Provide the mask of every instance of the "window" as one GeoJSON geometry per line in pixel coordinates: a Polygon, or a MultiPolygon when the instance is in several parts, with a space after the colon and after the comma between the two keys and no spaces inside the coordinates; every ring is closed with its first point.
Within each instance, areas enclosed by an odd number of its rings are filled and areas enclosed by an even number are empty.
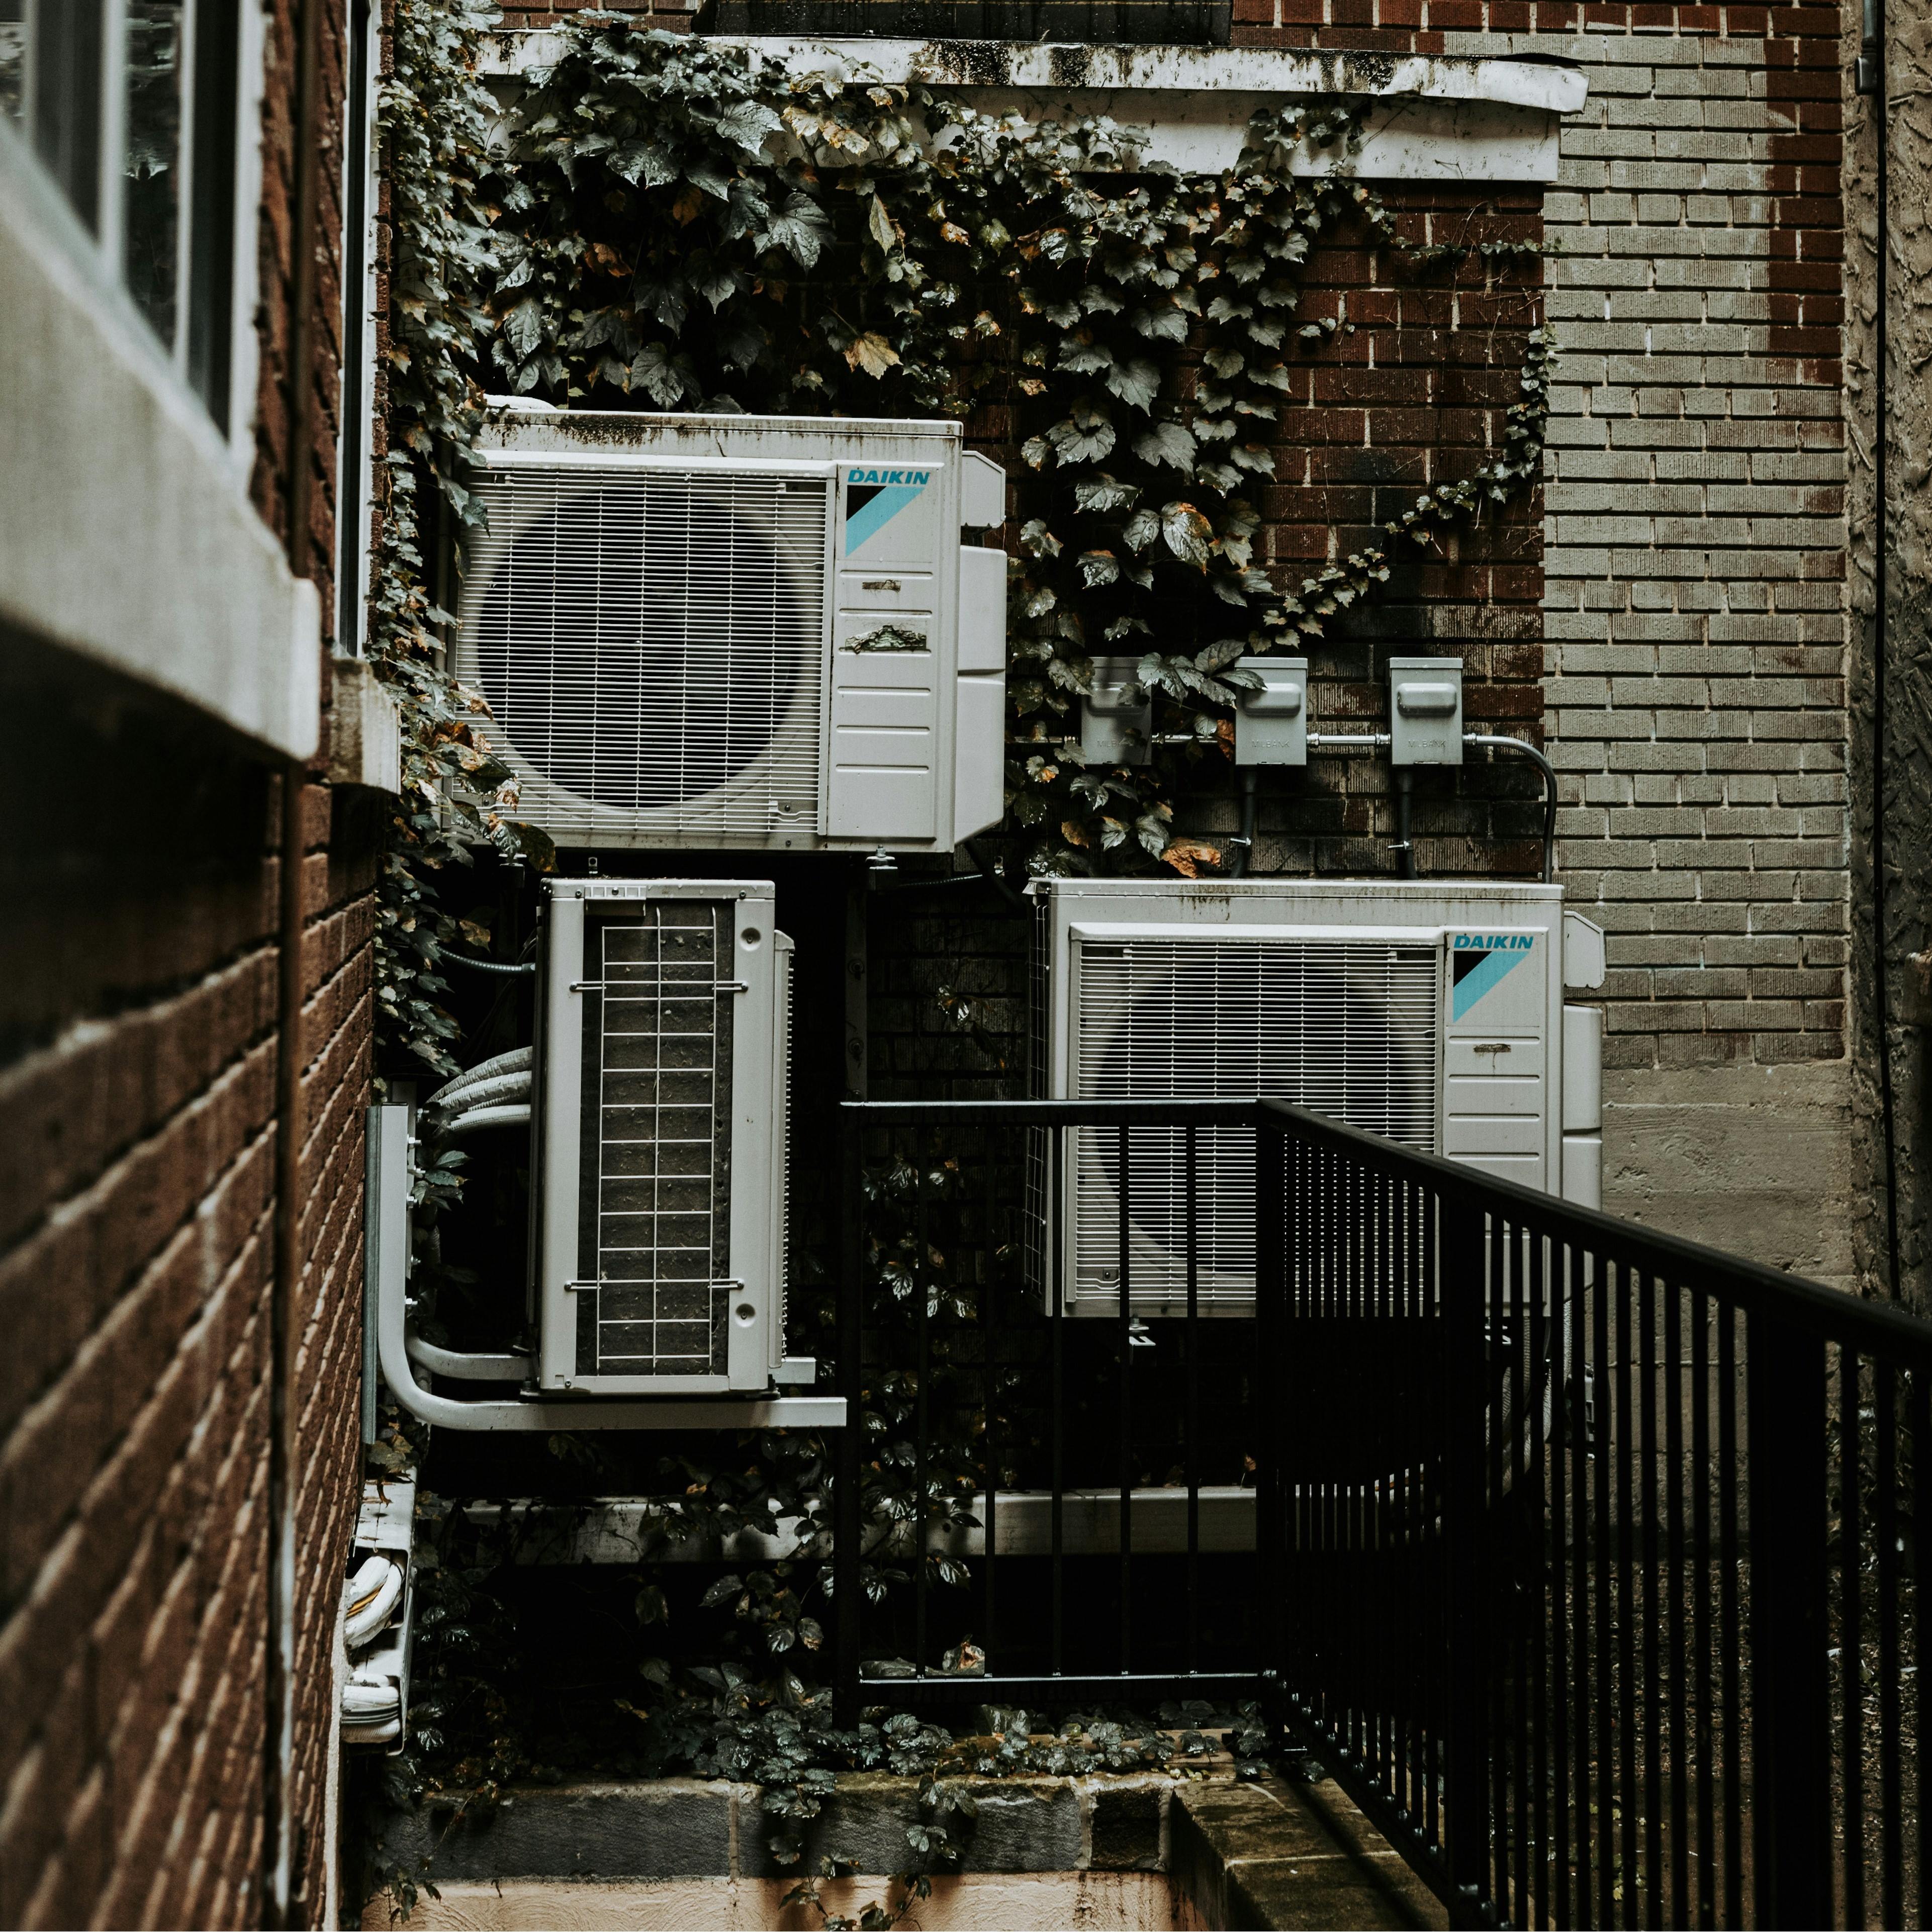
{"type": "Polygon", "coordinates": [[[350,0],[344,138],[342,349],[337,532],[337,649],[344,655],[361,655],[365,642],[372,518],[374,374],[373,351],[376,292],[374,218],[377,196],[376,120],[382,18],[374,0],[350,0]]]}
{"type": "Polygon", "coordinates": [[[122,284],[168,357],[225,434],[230,426],[235,321],[236,217],[242,24],[240,0],[0,0],[0,112],[14,119],[122,284]]]}

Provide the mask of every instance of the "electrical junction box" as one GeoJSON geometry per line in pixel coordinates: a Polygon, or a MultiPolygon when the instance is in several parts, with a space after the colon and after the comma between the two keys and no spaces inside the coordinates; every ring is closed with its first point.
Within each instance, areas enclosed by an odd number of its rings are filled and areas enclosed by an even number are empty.
{"type": "Polygon", "coordinates": [[[949,851],[1004,815],[1007,557],[1000,550],[962,543],[962,527],[982,530],[1005,519],[1004,472],[964,446],[958,422],[562,411],[495,407],[478,435],[470,482],[488,521],[467,542],[452,668],[489,702],[478,729],[518,778],[519,815],[563,848],[949,851]]]}
{"type": "Polygon", "coordinates": [[[1150,757],[1151,698],[1135,681],[1140,660],[1136,656],[1096,656],[1091,660],[1090,693],[1082,701],[1081,747],[1088,764],[1097,765],[1138,765],[1148,764],[1150,757]]]}
{"type": "Polygon", "coordinates": [[[1396,657],[1389,660],[1390,760],[1392,766],[1456,765],[1462,763],[1462,667],[1459,658],[1396,657]]]}
{"type": "Polygon", "coordinates": [[[1305,766],[1307,761],[1306,658],[1265,655],[1244,656],[1232,668],[1258,675],[1262,680],[1262,688],[1241,691],[1234,722],[1236,766],[1305,766]]]}

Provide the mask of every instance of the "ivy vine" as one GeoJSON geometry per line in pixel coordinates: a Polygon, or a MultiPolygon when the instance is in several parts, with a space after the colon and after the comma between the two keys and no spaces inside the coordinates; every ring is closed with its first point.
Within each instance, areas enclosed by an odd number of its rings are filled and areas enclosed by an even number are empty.
{"type": "MultiPolygon", "coordinates": [[[[444,908],[437,882],[480,844],[544,862],[542,838],[517,823],[514,784],[482,735],[483,701],[442,672],[425,556],[433,518],[475,522],[464,470],[490,386],[580,407],[956,417],[1021,453],[1012,482],[1008,836],[1034,872],[1212,868],[1219,851],[1175,829],[1177,800],[1225,764],[1244,655],[1306,646],[1389,580],[1396,545],[1423,546],[1520,496],[1539,477],[1554,343],[1536,319],[1535,246],[1492,236],[1424,242],[1346,164],[1363,124],[1352,102],[1300,103],[1258,113],[1226,173],[1189,176],[1148,161],[1128,133],[1100,118],[1028,126],[865,76],[793,76],[774,59],[600,13],[578,15],[490,148],[494,106],[476,70],[495,11],[478,0],[396,0],[394,70],[381,100],[394,260],[385,382],[391,437],[372,618],[373,654],[404,708],[405,782],[380,884],[379,1004],[386,1042],[440,1072],[454,1070],[441,949],[488,939],[444,908]],[[1286,574],[1267,556],[1262,500],[1311,368],[1352,326],[1344,307],[1307,300],[1302,275],[1316,247],[1355,235],[1406,273],[1521,291],[1521,386],[1486,462],[1422,494],[1386,524],[1382,542],[1286,574]],[[1145,765],[1088,765],[1078,742],[1076,706],[1100,656],[1125,657],[1158,705],[1160,747],[1145,765]]],[[[922,1854],[942,1864],[961,1820],[946,1792],[952,1773],[1162,1762],[1195,1753],[1199,1712],[1182,1739],[1093,1722],[1042,1743],[1021,1718],[972,1754],[908,1718],[838,1733],[809,1671],[826,1582],[809,1534],[805,1559],[718,1580],[691,1613],[713,1619],[716,1661],[682,1674],[646,1653],[626,1718],[640,1762],[758,1780],[782,1855],[796,1859],[835,1769],[881,1764],[928,1778],[933,1825],[922,1854]]],[[[908,1441],[921,1390],[907,1374],[875,1376],[865,1413],[869,1595],[905,1581],[894,1552],[922,1552],[928,1528],[963,1520],[980,1481],[984,1384],[966,1343],[981,1289],[921,1233],[908,1202],[946,1203],[958,1177],[938,1150],[869,1176],[874,1228],[866,1287],[883,1324],[948,1322],[926,1394],[934,1439],[917,1479],[908,1441]]],[[[495,1555],[446,1515],[422,1621],[416,1771],[452,1803],[488,1802],[511,1777],[538,1774],[504,1702],[510,1631],[489,1595],[495,1555]]],[[[828,1496],[822,1444],[772,1437],[659,1472],[698,1527],[718,1536],[778,1507],[822,1532],[828,1496]]],[[[634,1605],[642,1648],[671,1610],[648,1551],[634,1605]]],[[[1021,1392],[1001,1383],[1012,1430],[1024,1432],[1021,1392]]],[[[904,647],[902,634],[882,626],[872,648],[904,647]]],[[[943,1586],[950,1560],[920,1556],[943,1586]]]]}
{"type": "Polygon", "coordinates": [[[796,76],[769,56],[652,30],[607,14],[580,17],[554,67],[534,74],[506,154],[491,351],[508,388],[586,407],[956,416],[1005,429],[1020,448],[1012,635],[1010,824],[1034,872],[1128,870],[1158,861],[1185,874],[1220,863],[1218,850],[1174,829],[1178,792],[1229,754],[1226,724],[1250,653],[1304,645],[1390,578],[1386,548],[1339,554],[1300,581],[1284,581],[1257,548],[1287,406],[1306,391],[1306,365],[1351,325],[1342,308],[1304,312],[1301,274],[1314,246],[1354,225],[1414,275],[1472,268],[1489,287],[1520,286],[1526,320],[1521,395],[1503,415],[1500,447],[1468,476],[1438,483],[1387,524],[1388,541],[1421,545],[1530,488],[1539,475],[1553,341],[1533,320],[1535,244],[1496,238],[1413,244],[1377,191],[1342,172],[1361,135],[1362,110],[1347,101],[1297,104],[1257,113],[1232,170],[1190,176],[1144,159],[1129,133],[1102,119],[1031,126],[866,76],[796,76]],[[1077,740],[1077,705],[1099,655],[1129,657],[1138,686],[1162,700],[1160,752],[1144,765],[1087,766],[1077,740]],[[1328,157],[1327,172],[1297,176],[1297,156],[1328,157]]]}
{"type": "Polygon", "coordinates": [[[486,703],[442,668],[440,629],[452,621],[435,599],[429,562],[443,514],[464,526],[478,520],[464,469],[484,408],[476,374],[478,340],[490,326],[484,302],[494,260],[490,211],[482,199],[494,104],[477,74],[481,47],[500,16],[484,0],[396,0],[389,16],[394,64],[379,93],[378,127],[388,181],[391,284],[386,340],[378,364],[378,414],[386,423],[388,448],[377,466],[377,524],[369,601],[369,655],[400,711],[402,785],[380,862],[375,949],[380,1063],[452,1076],[458,1027],[442,1000],[442,950],[453,942],[488,943],[487,930],[462,922],[443,905],[438,880],[451,868],[467,867],[478,844],[545,863],[549,842],[515,819],[515,781],[480,730],[486,703]]]}

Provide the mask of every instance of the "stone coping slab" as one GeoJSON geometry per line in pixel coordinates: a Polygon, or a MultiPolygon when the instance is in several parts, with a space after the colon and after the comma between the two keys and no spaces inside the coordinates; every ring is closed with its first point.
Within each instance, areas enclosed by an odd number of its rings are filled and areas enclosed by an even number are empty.
{"type": "MultiPolygon", "coordinates": [[[[1157,1773],[1115,1777],[948,1779],[977,1804],[977,1818],[960,1820],[964,1850],[956,1882],[1030,1874],[1168,1874],[1177,1922],[1204,1927],[1444,1927],[1448,1922],[1435,1897],[1332,1781],[1237,1783],[1224,1772],[1192,1779],[1157,1773]]],[[[576,1783],[518,1790],[485,1818],[398,1815],[388,1832],[382,1857],[458,1888],[538,1887],[561,1907],[566,1892],[584,1888],[591,1923],[625,1886],[704,1880],[730,1889],[788,1881],[835,1852],[862,1878],[880,1878],[915,1865],[905,1828],[922,1820],[916,1779],[871,1772],[842,1776],[820,1817],[808,1826],[803,1865],[781,1868],[766,1847],[772,1826],[755,1784],[693,1778],[576,1783]]]]}

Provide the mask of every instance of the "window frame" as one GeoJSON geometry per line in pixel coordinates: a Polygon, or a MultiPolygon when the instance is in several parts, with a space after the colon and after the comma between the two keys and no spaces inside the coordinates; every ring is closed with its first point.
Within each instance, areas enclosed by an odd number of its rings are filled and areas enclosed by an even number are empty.
{"type": "Polygon", "coordinates": [[[258,296],[257,232],[261,182],[261,118],[267,28],[260,0],[239,0],[236,6],[233,101],[222,132],[232,152],[226,300],[222,304],[226,372],[220,398],[204,398],[189,375],[190,279],[196,234],[194,201],[197,158],[206,160],[208,130],[199,126],[195,100],[198,32],[222,0],[182,0],[178,70],[180,128],[175,273],[176,314],[172,342],[162,339],[128,288],[125,270],[125,151],[128,136],[128,0],[21,0],[22,56],[21,110],[11,128],[74,215],[62,237],[86,258],[83,266],[110,280],[125,298],[158,358],[206,414],[226,446],[237,487],[245,489],[253,462],[260,354],[253,320],[258,296]],[[74,205],[64,184],[40,156],[36,140],[37,101],[35,49],[42,9],[97,8],[101,34],[94,214],[74,205]]]}

